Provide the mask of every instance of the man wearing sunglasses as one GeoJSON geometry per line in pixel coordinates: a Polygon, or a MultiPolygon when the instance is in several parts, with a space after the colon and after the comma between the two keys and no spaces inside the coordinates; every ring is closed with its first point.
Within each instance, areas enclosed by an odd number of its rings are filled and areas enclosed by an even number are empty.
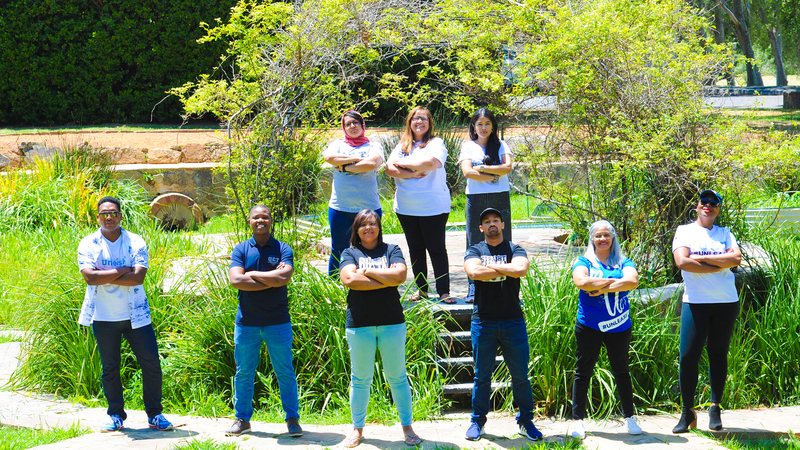
{"type": "Polygon", "coordinates": [[[123,388],[120,378],[121,352],[121,342],[123,335],[128,342],[142,371],[143,400],[148,418],[149,427],[163,431],[170,430],[174,426],[162,415],[162,374],[156,337],[151,321],[150,311],[143,285],[148,266],[147,246],[141,237],[125,230],[121,227],[122,216],[120,202],[116,197],[104,197],[98,201],[97,220],[101,228],[83,239],[78,246],[78,260],[80,271],[88,285],[78,322],[85,326],[91,326],[96,339],[102,364],[102,386],[108,405],[109,422],[101,427],[100,432],[114,432],[123,428],[123,422],[127,417],[124,407],[123,388]]]}

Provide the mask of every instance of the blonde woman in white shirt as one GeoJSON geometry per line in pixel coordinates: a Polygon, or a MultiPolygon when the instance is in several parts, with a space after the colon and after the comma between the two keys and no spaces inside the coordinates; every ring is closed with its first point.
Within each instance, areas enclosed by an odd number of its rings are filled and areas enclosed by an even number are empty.
{"type": "Polygon", "coordinates": [[[449,263],[445,242],[445,229],[450,210],[450,193],[446,183],[445,165],[447,150],[442,139],[434,136],[434,123],[432,115],[426,108],[418,107],[409,112],[400,142],[393,150],[386,164],[386,173],[395,179],[396,187],[394,209],[406,237],[411,265],[418,291],[411,299],[428,298],[426,250],[430,257],[434,272],[436,289],[441,301],[455,304],[455,299],[450,296],[449,263]]]}

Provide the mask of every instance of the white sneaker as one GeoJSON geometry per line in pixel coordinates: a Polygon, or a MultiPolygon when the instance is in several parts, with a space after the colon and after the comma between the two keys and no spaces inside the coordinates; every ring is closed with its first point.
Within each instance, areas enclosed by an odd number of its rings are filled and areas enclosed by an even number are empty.
{"type": "Polygon", "coordinates": [[[572,428],[570,435],[573,438],[581,440],[585,439],[586,435],[584,424],[583,420],[577,420],[573,422],[571,429],[572,428]]]}
{"type": "Polygon", "coordinates": [[[642,430],[637,421],[636,416],[632,416],[625,419],[625,423],[629,434],[632,435],[642,435],[642,430]]]}

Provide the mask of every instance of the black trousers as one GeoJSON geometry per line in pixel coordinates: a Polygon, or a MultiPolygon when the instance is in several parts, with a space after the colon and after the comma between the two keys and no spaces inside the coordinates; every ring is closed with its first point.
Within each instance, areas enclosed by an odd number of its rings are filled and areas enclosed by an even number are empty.
{"type": "Polygon", "coordinates": [[[624,417],[630,417],[634,415],[632,384],[629,369],[628,355],[630,344],[632,328],[621,332],[609,332],[605,333],[577,322],[575,329],[577,345],[577,358],[572,397],[573,405],[573,419],[578,420],[587,418],[586,411],[587,397],[594,368],[599,357],[602,346],[605,345],[611,369],[619,394],[624,417]]]}
{"type": "Polygon", "coordinates": [[[403,229],[409,249],[409,257],[416,284],[421,292],[428,293],[426,250],[430,257],[436,281],[436,291],[440,295],[450,292],[449,261],[445,244],[445,227],[450,213],[445,213],[434,216],[419,216],[403,215],[398,213],[397,217],[403,229]]]}

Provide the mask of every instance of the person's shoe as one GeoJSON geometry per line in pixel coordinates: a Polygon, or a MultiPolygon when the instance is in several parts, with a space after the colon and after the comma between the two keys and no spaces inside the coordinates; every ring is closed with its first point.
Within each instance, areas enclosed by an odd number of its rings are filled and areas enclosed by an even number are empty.
{"type": "Polygon", "coordinates": [[[294,438],[300,437],[303,435],[303,431],[299,423],[299,419],[296,417],[290,418],[286,420],[288,431],[290,436],[294,438]]]}
{"type": "Polygon", "coordinates": [[[226,436],[239,436],[251,432],[251,427],[249,421],[240,418],[236,418],[231,427],[225,432],[226,436]]]}
{"type": "Polygon", "coordinates": [[[721,410],[718,405],[712,405],[709,409],[708,413],[709,415],[709,429],[717,431],[721,430],[723,427],[720,416],[721,410]]]}
{"type": "Polygon", "coordinates": [[[696,428],[697,420],[697,415],[693,410],[689,409],[684,409],[681,415],[681,417],[677,425],[673,428],[672,432],[677,434],[687,432],[691,429],[696,428]]]}
{"type": "Polygon", "coordinates": [[[148,418],[148,423],[150,428],[154,428],[160,431],[165,431],[174,429],[172,423],[167,420],[163,414],[158,414],[158,415],[148,418]]]}
{"type": "Polygon", "coordinates": [[[570,434],[571,438],[582,440],[586,438],[586,433],[584,424],[583,420],[575,420],[571,426],[572,430],[570,434]]]}
{"type": "Polygon", "coordinates": [[[541,440],[543,438],[543,434],[536,428],[532,421],[527,421],[519,424],[520,430],[520,434],[530,440],[535,441],[541,440]]]}
{"type": "Polygon", "coordinates": [[[483,426],[482,426],[476,422],[471,422],[470,426],[467,431],[465,437],[467,440],[474,441],[480,440],[482,435],[484,434],[483,426]]]}
{"type": "Polygon", "coordinates": [[[123,429],[123,421],[119,415],[110,415],[110,421],[102,426],[100,429],[100,433],[114,432],[123,429]]]}
{"type": "Polygon", "coordinates": [[[638,423],[638,422],[635,416],[631,416],[625,419],[625,423],[628,431],[628,434],[633,435],[642,435],[642,430],[638,423]]]}
{"type": "Polygon", "coordinates": [[[465,303],[469,304],[474,302],[475,290],[475,285],[471,283],[470,283],[468,288],[468,292],[464,299],[465,303]]]}

